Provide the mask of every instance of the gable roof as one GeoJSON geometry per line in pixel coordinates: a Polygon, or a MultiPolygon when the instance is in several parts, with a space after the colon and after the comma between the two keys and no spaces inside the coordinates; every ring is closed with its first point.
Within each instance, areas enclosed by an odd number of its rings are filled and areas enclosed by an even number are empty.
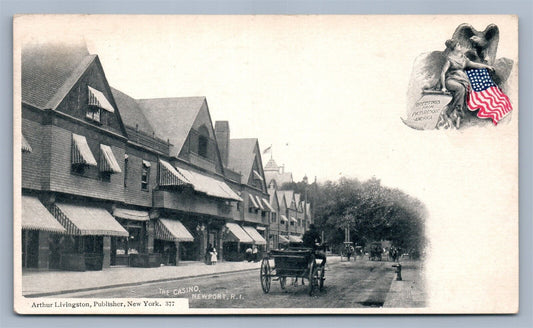
{"type": "Polygon", "coordinates": [[[55,109],[90,65],[98,57],[95,55],[91,55],[84,44],[74,44],[49,43],[45,44],[38,44],[26,45],[22,48],[21,57],[21,92],[22,102],[26,103],[41,109],[55,109]]]}
{"type": "MultiPolygon", "coordinates": [[[[284,193],[280,192],[276,192],[276,193],[280,207],[281,207],[284,202],[285,198],[284,200],[284,193]]],[[[286,202],[285,200],[285,204],[286,206],[286,202]]]]}
{"type": "Polygon", "coordinates": [[[276,163],[272,157],[267,163],[264,168],[265,171],[278,171],[279,169],[278,165],[276,163]]]}
{"type": "Polygon", "coordinates": [[[280,191],[285,197],[287,205],[287,207],[290,207],[293,200],[294,191],[290,190],[283,190],[281,191],[280,191]]]}
{"type": "Polygon", "coordinates": [[[289,183],[293,182],[292,173],[290,172],[279,173],[278,171],[270,171],[264,170],[264,174],[268,185],[273,180],[275,180],[278,187],[280,187],[285,183],[289,183]]]}
{"type": "Polygon", "coordinates": [[[279,208],[280,205],[278,204],[280,203],[279,198],[276,191],[277,190],[273,190],[269,195],[269,200],[271,205],[274,206],[274,204],[276,204],[275,207],[278,208],[279,208]]]}
{"type": "Polygon", "coordinates": [[[228,167],[233,170],[241,173],[244,179],[243,182],[247,183],[252,169],[255,158],[255,154],[254,150],[257,143],[257,138],[245,138],[243,139],[230,139],[229,151],[228,158],[228,167]]]}
{"type": "Polygon", "coordinates": [[[296,203],[296,207],[299,208],[301,204],[300,201],[300,196],[302,196],[298,193],[294,193],[295,203],[296,203]]]}
{"type": "Polygon", "coordinates": [[[151,136],[154,130],[143,113],[136,100],[128,95],[112,87],[111,88],[112,93],[119,110],[124,124],[129,127],[134,128],[138,126],[139,131],[143,132],[151,136]]]}
{"type": "Polygon", "coordinates": [[[169,139],[174,146],[171,151],[172,156],[178,156],[199,113],[202,107],[206,102],[206,97],[187,97],[183,98],[166,98],[144,99],[136,100],[139,106],[151,126],[155,128],[156,136],[164,140],[169,139]]]}

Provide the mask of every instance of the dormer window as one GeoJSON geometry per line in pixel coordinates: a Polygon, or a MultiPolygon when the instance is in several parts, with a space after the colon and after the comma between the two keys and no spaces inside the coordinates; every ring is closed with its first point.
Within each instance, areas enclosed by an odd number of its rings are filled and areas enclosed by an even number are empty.
{"type": "Polygon", "coordinates": [[[208,153],[209,135],[207,128],[205,126],[201,126],[199,130],[198,145],[198,154],[203,157],[206,158],[208,157],[208,153]]]}
{"type": "Polygon", "coordinates": [[[114,108],[102,92],[93,88],[90,86],[88,86],[88,105],[86,114],[86,118],[99,123],[101,122],[102,110],[104,110],[112,113],[114,112],[114,108]]]}

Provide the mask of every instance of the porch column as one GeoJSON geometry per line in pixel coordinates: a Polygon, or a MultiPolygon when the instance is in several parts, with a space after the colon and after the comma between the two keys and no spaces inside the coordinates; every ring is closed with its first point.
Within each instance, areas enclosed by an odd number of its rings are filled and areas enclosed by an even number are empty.
{"type": "Polygon", "coordinates": [[[103,239],[103,262],[102,266],[103,268],[107,268],[110,267],[110,263],[111,245],[111,237],[109,236],[104,236],[103,239]]]}
{"type": "Polygon", "coordinates": [[[175,258],[176,266],[178,266],[180,261],[180,242],[175,242],[176,249],[176,253],[175,258]]]}
{"type": "Polygon", "coordinates": [[[46,231],[39,231],[38,236],[38,251],[37,258],[38,256],[37,268],[40,269],[48,269],[49,267],[49,256],[50,252],[49,247],[49,237],[50,233],[46,231]]]}
{"type": "Polygon", "coordinates": [[[154,221],[150,220],[146,222],[147,246],[146,244],[146,250],[148,254],[150,254],[154,252],[154,244],[155,234],[154,221]]]}

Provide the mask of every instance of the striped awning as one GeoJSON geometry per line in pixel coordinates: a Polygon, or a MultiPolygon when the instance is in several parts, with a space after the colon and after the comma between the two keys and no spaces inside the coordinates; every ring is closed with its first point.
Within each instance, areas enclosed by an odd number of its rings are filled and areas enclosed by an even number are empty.
{"type": "Polygon", "coordinates": [[[238,224],[234,223],[226,223],[226,227],[229,229],[228,237],[225,239],[229,241],[234,241],[244,243],[253,243],[254,241],[238,224]]]}
{"type": "Polygon", "coordinates": [[[101,144],[100,147],[101,154],[100,159],[100,172],[120,173],[122,172],[118,163],[112,151],[111,147],[107,145],[101,144]]]}
{"type": "Polygon", "coordinates": [[[114,112],[114,108],[102,92],[93,88],[89,86],[88,87],[88,92],[89,96],[88,105],[91,106],[95,106],[103,109],[107,111],[112,113],[114,112]]]}
{"type": "Polygon", "coordinates": [[[281,222],[287,222],[288,220],[286,216],[285,215],[281,215],[281,222]]]}
{"type": "Polygon", "coordinates": [[[292,236],[289,236],[289,238],[290,242],[295,243],[303,243],[303,241],[300,237],[294,236],[290,235],[292,236]]]}
{"type": "Polygon", "coordinates": [[[130,209],[122,208],[116,208],[113,212],[113,216],[122,219],[137,221],[149,221],[149,213],[145,211],[134,210],[130,209]]]}
{"type": "Polygon", "coordinates": [[[260,209],[263,211],[265,210],[265,207],[263,206],[261,198],[259,196],[255,196],[255,197],[257,201],[257,203],[260,209]]]}
{"type": "Polygon", "coordinates": [[[263,179],[261,175],[255,170],[253,170],[254,175],[254,179],[257,179],[263,181],[263,179]]]}
{"type": "Polygon", "coordinates": [[[259,205],[258,205],[256,200],[254,196],[250,194],[249,195],[249,199],[251,205],[253,205],[249,207],[259,208],[259,205]]]}
{"type": "Polygon", "coordinates": [[[279,235],[279,243],[286,244],[288,244],[290,242],[289,239],[288,239],[284,236],[283,235],[279,235]]]}
{"type": "Polygon", "coordinates": [[[195,191],[203,193],[213,197],[238,201],[242,201],[242,199],[224,182],[217,180],[213,178],[194,171],[176,167],[176,170],[182,174],[192,185],[195,191]]]}
{"type": "Polygon", "coordinates": [[[159,184],[161,186],[182,186],[191,184],[187,179],[168,162],[160,159],[159,161],[160,165],[159,184]]]}
{"type": "Polygon", "coordinates": [[[268,211],[275,212],[275,210],[271,205],[267,199],[263,198],[262,197],[262,201],[265,206],[266,210],[268,211]]]}
{"type": "Polygon", "coordinates": [[[194,241],[194,237],[180,221],[162,218],[161,218],[156,221],[155,228],[155,238],[168,241],[181,242],[190,242],[194,241]]]}
{"type": "Polygon", "coordinates": [[[39,230],[58,233],[65,233],[66,230],[52,215],[39,200],[37,197],[23,195],[21,199],[21,221],[22,229],[35,230],[39,230]]]}
{"type": "Polygon", "coordinates": [[[120,225],[108,211],[102,208],[61,203],[57,203],[49,208],[54,216],[66,229],[68,234],[85,236],[86,235],[111,236],[128,237],[129,233],[120,225]]]}
{"type": "Polygon", "coordinates": [[[260,245],[266,245],[266,241],[257,231],[254,227],[246,226],[243,227],[243,228],[246,233],[252,238],[255,244],[260,245]]]}
{"type": "Polygon", "coordinates": [[[98,166],[96,160],[89,147],[85,136],[74,134],[72,134],[72,138],[73,142],[71,152],[71,156],[72,164],[82,164],[94,166],[98,166]]]}
{"type": "Polygon", "coordinates": [[[25,138],[24,135],[21,134],[21,147],[22,151],[27,152],[32,152],[32,148],[28,142],[25,138]]]}

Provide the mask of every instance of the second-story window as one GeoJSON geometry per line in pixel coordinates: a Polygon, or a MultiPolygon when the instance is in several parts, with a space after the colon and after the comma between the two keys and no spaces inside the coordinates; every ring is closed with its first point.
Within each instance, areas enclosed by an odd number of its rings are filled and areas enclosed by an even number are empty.
{"type": "Polygon", "coordinates": [[[149,161],[147,161],[143,160],[142,166],[141,183],[141,189],[147,191],[148,189],[149,182],[150,170],[151,165],[149,161]]]}
{"type": "Polygon", "coordinates": [[[271,222],[274,223],[275,223],[277,219],[276,217],[276,213],[271,213],[271,222]]]}

